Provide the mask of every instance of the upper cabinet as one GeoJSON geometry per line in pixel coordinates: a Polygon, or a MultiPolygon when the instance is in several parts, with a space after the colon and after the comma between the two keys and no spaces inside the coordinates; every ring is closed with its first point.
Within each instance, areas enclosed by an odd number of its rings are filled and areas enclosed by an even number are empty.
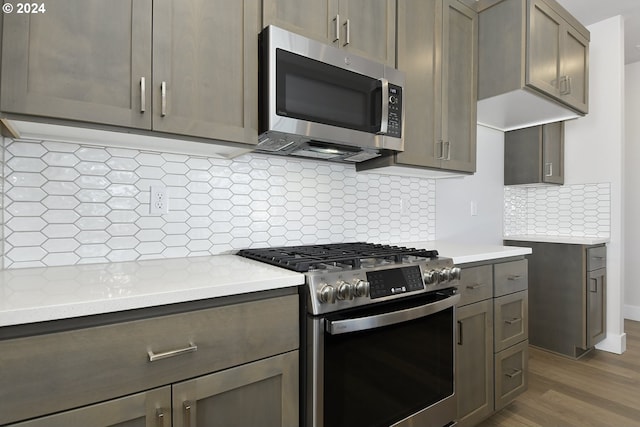
{"type": "Polygon", "coordinates": [[[398,0],[398,41],[397,68],[405,72],[404,102],[405,106],[404,151],[390,156],[370,160],[356,165],[357,170],[374,169],[382,173],[389,172],[398,173],[398,168],[403,168],[405,174],[420,174],[423,168],[462,172],[475,172],[476,162],[477,41],[478,21],[476,12],[458,0],[398,0]]]}
{"type": "Polygon", "coordinates": [[[378,1],[362,0],[263,0],[263,26],[274,25],[337,47],[343,48],[356,54],[390,65],[395,66],[396,16],[396,0],[382,0],[378,1]]]}
{"type": "Polygon", "coordinates": [[[588,61],[589,31],[553,0],[509,0],[505,1],[491,1],[489,7],[480,12],[479,25],[478,123],[503,130],[511,130],[536,124],[552,122],[583,116],[588,113],[588,61]]]}
{"type": "Polygon", "coordinates": [[[2,73],[0,110],[4,113],[43,117],[156,131],[167,134],[251,144],[257,144],[257,37],[260,30],[260,0],[229,1],[217,0],[197,0],[184,3],[177,0],[152,0],[128,0],[114,8],[109,2],[95,0],[58,0],[42,14],[4,14],[3,19],[2,73]]]}
{"type": "Polygon", "coordinates": [[[542,125],[505,132],[504,169],[504,185],[532,184],[537,183],[564,184],[564,121],[542,125]]]}

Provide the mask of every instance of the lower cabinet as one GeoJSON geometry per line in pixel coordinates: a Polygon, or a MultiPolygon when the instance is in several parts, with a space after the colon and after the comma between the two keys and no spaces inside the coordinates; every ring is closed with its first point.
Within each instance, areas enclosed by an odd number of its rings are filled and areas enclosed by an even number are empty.
{"type": "Polygon", "coordinates": [[[458,427],[474,426],[508,404],[527,389],[528,330],[528,280],[527,261],[523,259],[509,259],[483,265],[479,263],[462,266],[462,275],[458,289],[461,299],[456,311],[457,330],[456,363],[456,390],[458,405],[458,427]]]}
{"type": "Polygon", "coordinates": [[[151,316],[144,309],[137,320],[122,321],[109,317],[97,325],[32,334],[0,341],[0,425],[27,427],[192,427],[208,425],[237,426],[293,427],[299,425],[299,361],[298,296],[295,290],[282,290],[256,296],[242,296],[221,302],[211,299],[211,304],[195,302],[174,314],[157,314],[164,308],[153,309],[151,316]]]}

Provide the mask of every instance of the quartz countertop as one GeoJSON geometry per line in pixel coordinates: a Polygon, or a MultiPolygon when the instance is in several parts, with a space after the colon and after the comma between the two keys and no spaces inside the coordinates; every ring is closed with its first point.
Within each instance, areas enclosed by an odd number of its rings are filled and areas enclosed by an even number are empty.
{"type": "Polygon", "coordinates": [[[607,243],[611,240],[606,237],[581,237],[561,236],[539,235],[516,235],[512,236],[504,236],[504,240],[523,241],[553,243],[573,244],[582,245],[594,245],[607,243]]]}
{"type": "Polygon", "coordinates": [[[455,264],[462,264],[492,260],[526,255],[532,253],[531,248],[485,244],[475,244],[459,243],[447,241],[437,241],[410,242],[402,245],[404,246],[430,250],[435,248],[440,256],[452,258],[455,264]]]}
{"type": "Polygon", "coordinates": [[[0,270],[0,327],[128,310],[268,290],[300,285],[304,283],[304,275],[234,255],[216,255],[210,256],[85,265],[0,270]]]}

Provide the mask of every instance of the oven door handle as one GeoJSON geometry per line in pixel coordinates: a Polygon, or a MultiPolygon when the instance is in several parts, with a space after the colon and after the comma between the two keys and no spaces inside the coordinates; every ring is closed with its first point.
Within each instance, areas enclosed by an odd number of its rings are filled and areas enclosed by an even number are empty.
{"type": "Polygon", "coordinates": [[[408,321],[431,315],[449,308],[457,304],[461,298],[461,294],[455,294],[451,296],[439,301],[415,307],[376,315],[343,320],[327,321],[326,326],[326,330],[329,334],[334,335],[373,329],[408,321]]]}

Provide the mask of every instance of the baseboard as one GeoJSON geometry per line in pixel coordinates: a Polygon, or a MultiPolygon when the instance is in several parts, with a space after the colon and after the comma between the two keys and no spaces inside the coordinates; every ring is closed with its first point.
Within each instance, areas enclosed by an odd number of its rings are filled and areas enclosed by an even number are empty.
{"type": "Polygon", "coordinates": [[[635,321],[640,321],[640,306],[625,305],[623,311],[623,315],[625,319],[627,319],[635,321]]]}
{"type": "Polygon", "coordinates": [[[626,333],[613,335],[608,332],[606,338],[598,344],[596,345],[596,349],[605,351],[617,354],[623,354],[626,350],[626,333]]]}

